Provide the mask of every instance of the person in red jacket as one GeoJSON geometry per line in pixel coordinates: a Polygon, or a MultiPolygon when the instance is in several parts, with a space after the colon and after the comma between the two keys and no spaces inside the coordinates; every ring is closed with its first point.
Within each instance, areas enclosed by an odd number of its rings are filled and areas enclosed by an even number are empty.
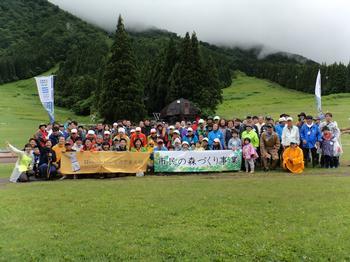
{"type": "Polygon", "coordinates": [[[130,148],[136,147],[134,146],[134,142],[136,139],[140,139],[142,143],[142,146],[145,147],[147,146],[147,138],[141,131],[141,127],[136,127],[135,131],[136,132],[132,134],[130,140],[130,148]]]}
{"type": "Polygon", "coordinates": [[[36,132],[35,137],[39,143],[40,148],[44,148],[45,146],[45,144],[48,139],[48,132],[46,130],[47,125],[45,124],[40,124],[39,126],[39,130],[36,132]]]}

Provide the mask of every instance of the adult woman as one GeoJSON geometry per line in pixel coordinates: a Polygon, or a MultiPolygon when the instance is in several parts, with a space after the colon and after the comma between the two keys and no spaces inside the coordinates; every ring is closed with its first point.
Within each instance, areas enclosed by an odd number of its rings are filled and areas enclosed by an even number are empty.
{"type": "Polygon", "coordinates": [[[133,145],[131,149],[131,152],[147,152],[147,148],[145,147],[143,147],[142,140],[140,138],[136,138],[133,143],[133,145]]]}
{"type": "Polygon", "coordinates": [[[28,172],[31,164],[33,160],[31,143],[26,144],[23,151],[20,150],[11,145],[7,142],[7,146],[11,152],[15,153],[18,157],[17,161],[10,178],[10,182],[16,183],[19,182],[25,182],[29,181],[27,174],[27,170],[28,172]]]}

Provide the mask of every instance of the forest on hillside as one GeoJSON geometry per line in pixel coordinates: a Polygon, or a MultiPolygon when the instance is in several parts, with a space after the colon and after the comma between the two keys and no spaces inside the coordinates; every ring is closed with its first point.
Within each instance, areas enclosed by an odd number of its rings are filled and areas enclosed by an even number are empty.
{"type": "MultiPolygon", "coordinates": [[[[130,45],[135,61],[137,79],[143,89],[143,103],[147,114],[158,112],[167,103],[179,96],[193,100],[207,113],[214,111],[221,98],[222,89],[229,86],[232,81],[232,73],[237,69],[248,75],[266,79],[280,84],[285,87],[310,93],[314,92],[314,88],[317,71],[321,69],[323,94],[350,92],[350,64],[335,63],[330,65],[320,64],[295,54],[276,53],[260,58],[263,47],[244,49],[236,47],[220,47],[198,40],[194,31],[183,37],[164,30],[152,29],[142,32],[128,31],[130,45]],[[215,93],[207,93],[203,96],[193,96],[201,90],[216,90],[215,93]],[[184,46],[189,45],[193,46],[186,59],[184,46]],[[188,72],[179,70],[185,65],[188,72]],[[191,89],[189,92],[178,91],[191,89]],[[205,88],[211,84],[211,89],[205,88]],[[210,98],[216,102],[211,103],[210,98]]],[[[45,0],[1,0],[0,5],[0,83],[4,83],[35,76],[59,64],[57,75],[55,99],[57,104],[71,109],[80,114],[87,115],[99,111],[96,99],[100,92],[107,64],[112,52],[112,43],[115,39],[115,32],[108,33],[77,18],[45,0]]]]}

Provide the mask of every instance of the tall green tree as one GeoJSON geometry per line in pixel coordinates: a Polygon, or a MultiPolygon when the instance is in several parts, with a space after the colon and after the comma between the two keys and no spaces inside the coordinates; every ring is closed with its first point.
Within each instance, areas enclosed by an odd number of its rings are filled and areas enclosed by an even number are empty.
{"type": "Polygon", "coordinates": [[[139,120],[145,116],[145,108],[143,98],[144,93],[143,88],[139,81],[139,78],[133,51],[131,47],[131,42],[124,26],[123,21],[121,16],[119,16],[117,28],[113,45],[112,44],[111,57],[107,63],[100,92],[99,107],[99,111],[102,117],[108,122],[117,121],[115,120],[127,118],[133,121],[139,120]]]}

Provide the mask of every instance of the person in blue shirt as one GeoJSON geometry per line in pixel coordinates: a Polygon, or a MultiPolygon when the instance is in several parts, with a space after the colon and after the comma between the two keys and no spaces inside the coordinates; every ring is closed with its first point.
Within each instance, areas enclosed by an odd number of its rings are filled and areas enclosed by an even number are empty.
{"type": "Polygon", "coordinates": [[[317,149],[318,148],[319,148],[322,136],[319,127],[313,123],[313,117],[309,115],[307,116],[306,117],[306,121],[302,126],[300,130],[300,134],[302,147],[304,155],[305,162],[305,166],[307,166],[309,158],[310,152],[311,154],[311,158],[313,167],[314,167],[318,164],[317,149]]]}
{"type": "Polygon", "coordinates": [[[168,151],[168,150],[164,145],[164,141],[162,139],[158,139],[157,142],[157,147],[156,145],[153,149],[154,152],[163,151],[168,151]]]}
{"type": "Polygon", "coordinates": [[[218,124],[214,123],[216,124],[213,124],[213,130],[209,132],[208,137],[209,141],[209,145],[211,149],[215,138],[218,138],[220,140],[220,144],[223,145],[224,145],[224,138],[223,133],[219,130],[218,129],[218,124]]]}
{"type": "Polygon", "coordinates": [[[275,131],[278,135],[281,142],[282,139],[282,135],[283,129],[285,125],[286,121],[286,118],[285,117],[281,117],[279,120],[279,124],[276,124],[275,129],[275,131]]]}
{"type": "Polygon", "coordinates": [[[198,138],[194,133],[192,128],[190,126],[187,130],[187,134],[182,137],[182,141],[186,141],[188,142],[190,146],[194,145],[198,142],[198,138]]]}

